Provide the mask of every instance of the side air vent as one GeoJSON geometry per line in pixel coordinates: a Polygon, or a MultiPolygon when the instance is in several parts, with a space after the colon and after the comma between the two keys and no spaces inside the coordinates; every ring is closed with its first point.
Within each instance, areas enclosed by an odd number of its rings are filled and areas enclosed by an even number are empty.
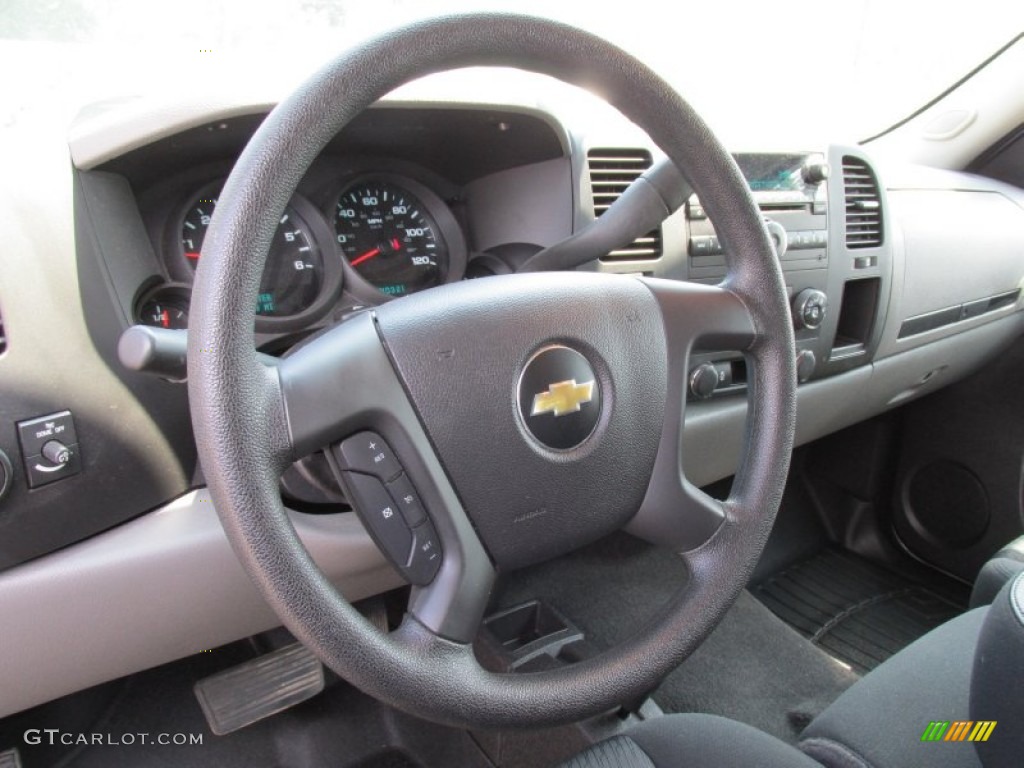
{"type": "MultiPolygon", "coordinates": [[[[652,165],[652,157],[648,151],[640,149],[623,149],[597,148],[589,151],[587,157],[595,216],[599,217],[615,202],[625,189],[652,165]]],[[[660,227],[638,238],[630,244],[603,257],[601,261],[651,260],[658,258],[662,253],[662,239],[660,227]]]]}
{"type": "Polygon", "coordinates": [[[851,249],[877,247],[883,244],[883,227],[880,192],[877,180],[873,172],[866,162],[858,158],[845,156],[842,161],[845,201],[846,246],[851,249]]]}
{"type": "Polygon", "coordinates": [[[2,316],[0,316],[0,354],[2,354],[6,351],[7,345],[6,336],[4,328],[2,316]]]}

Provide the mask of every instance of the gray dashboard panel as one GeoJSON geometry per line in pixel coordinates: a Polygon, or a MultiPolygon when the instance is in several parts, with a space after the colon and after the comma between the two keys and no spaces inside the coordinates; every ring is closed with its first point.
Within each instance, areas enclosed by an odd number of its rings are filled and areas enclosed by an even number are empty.
{"type": "Polygon", "coordinates": [[[486,251],[494,247],[510,243],[529,243],[545,247],[552,245],[572,234],[573,211],[576,205],[572,192],[570,159],[566,157],[502,171],[472,182],[466,186],[465,195],[468,206],[471,247],[477,251],[486,251]]]}
{"type": "MultiPolygon", "coordinates": [[[[1013,314],[934,342],[926,347],[913,349],[881,361],[799,387],[796,444],[801,445],[877,415],[887,410],[932,392],[976,371],[1024,332],[1024,313],[1013,314]]],[[[734,474],[745,433],[746,402],[744,398],[732,397],[688,405],[686,416],[686,427],[683,434],[686,476],[696,485],[705,485],[734,474]]]]}
{"type": "Polygon", "coordinates": [[[876,361],[947,338],[1019,312],[1024,305],[1024,295],[1013,305],[922,333],[900,338],[900,329],[905,319],[1024,286],[1024,198],[1005,196],[1006,185],[960,174],[935,172],[924,176],[932,182],[945,175],[950,186],[943,190],[900,187],[889,190],[893,262],[892,289],[887,322],[875,357],[876,361]],[[936,197],[967,195],[975,218],[961,217],[961,211],[935,207],[936,197]],[[998,238],[985,230],[991,218],[995,221],[992,232],[998,232],[998,238]],[[943,210],[941,227],[935,227],[939,212],[943,210]]]}
{"type": "MultiPolygon", "coordinates": [[[[209,649],[279,625],[279,621],[244,572],[229,545],[207,491],[191,492],[162,508],[81,543],[0,574],[0,615],[4,616],[0,668],[0,717],[93,685],[209,649]]],[[[317,516],[292,513],[293,524],[319,566],[351,602],[401,585],[403,580],[388,565],[353,513],[317,516]]]]}
{"type": "Polygon", "coordinates": [[[893,218],[898,219],[904,240],[904,283],[897,317],[901,320],[977,299],[988,297],[1016,288],[1024,276],[1024,211],[1001,194],[990,192],[950,190],[892,190],[888,196],[893,218]]]}

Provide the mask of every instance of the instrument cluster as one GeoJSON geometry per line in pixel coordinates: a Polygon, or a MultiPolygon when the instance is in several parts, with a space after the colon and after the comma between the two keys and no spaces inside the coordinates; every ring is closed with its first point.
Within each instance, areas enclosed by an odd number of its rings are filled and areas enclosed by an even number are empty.
{"type": "MultiPolygon", "coordinates": [[[[257,300],[255,331],[268,334],[298,331],[313,325],[337,306],[344,292],[357,305],[373,305],[464,277],[467,253],[463,232],[450,207],[430,185],[403,173],[365,168],[359,172],[346,171],[296,192],[282,213],[267,256],[257,300]]],[[[159,248],[170,280],[144,291],[136,304],[136,321],[166,328],[187,328],[191,284],[204,256],[204,244],[226,176],[220,175],[190,185],[166,202],[159,248]]]]}

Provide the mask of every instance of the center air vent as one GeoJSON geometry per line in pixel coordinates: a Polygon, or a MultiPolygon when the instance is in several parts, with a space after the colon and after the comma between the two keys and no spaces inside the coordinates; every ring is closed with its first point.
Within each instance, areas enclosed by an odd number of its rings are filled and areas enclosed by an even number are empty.
{"type": "Polygon", "coordinates": [[[883,227],[880,192],[877,180],[873,172],[866,162],[858,158],[845,156],[842,161],[845,198],[846,246],[851,249],[877,247],[883,244],[883,227]]]}
{"type": "MultiPolygon", "coordinates": [[[[600,216],[614,203],[627,187],[652,165],[652,157],[648,151],[640,149],[620,149],[598,148],[589,151],[587,156],[595,216],[600,216]]],[[[662,253],[662,239],[660,227],[638,238],[628,245],[603,256],[601,261],[650,260],[658,258],[662,253]]]]}

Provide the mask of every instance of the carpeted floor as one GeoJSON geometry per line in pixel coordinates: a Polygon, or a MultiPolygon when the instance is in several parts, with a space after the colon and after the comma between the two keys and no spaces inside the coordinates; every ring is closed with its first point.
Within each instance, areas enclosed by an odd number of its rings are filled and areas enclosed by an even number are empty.
{"type": "MultiPolygon", "coordinates": [[[[736,719],[792,742],[809,720],[858,679],[858,675],[811,644],[751,596],[745,592],[705,643],[664,682],[653,697],[667,712],[708,712],[736,719]]],[[[606,647],[626,638],[652,618],[686,579],[686,572],[678,558],[625,535],[616,535],[560,560],[510,576],[501,594],[500,605],[511,606],[529,599],[540,598],[577,624],[597,647],[606,647]]]]}

